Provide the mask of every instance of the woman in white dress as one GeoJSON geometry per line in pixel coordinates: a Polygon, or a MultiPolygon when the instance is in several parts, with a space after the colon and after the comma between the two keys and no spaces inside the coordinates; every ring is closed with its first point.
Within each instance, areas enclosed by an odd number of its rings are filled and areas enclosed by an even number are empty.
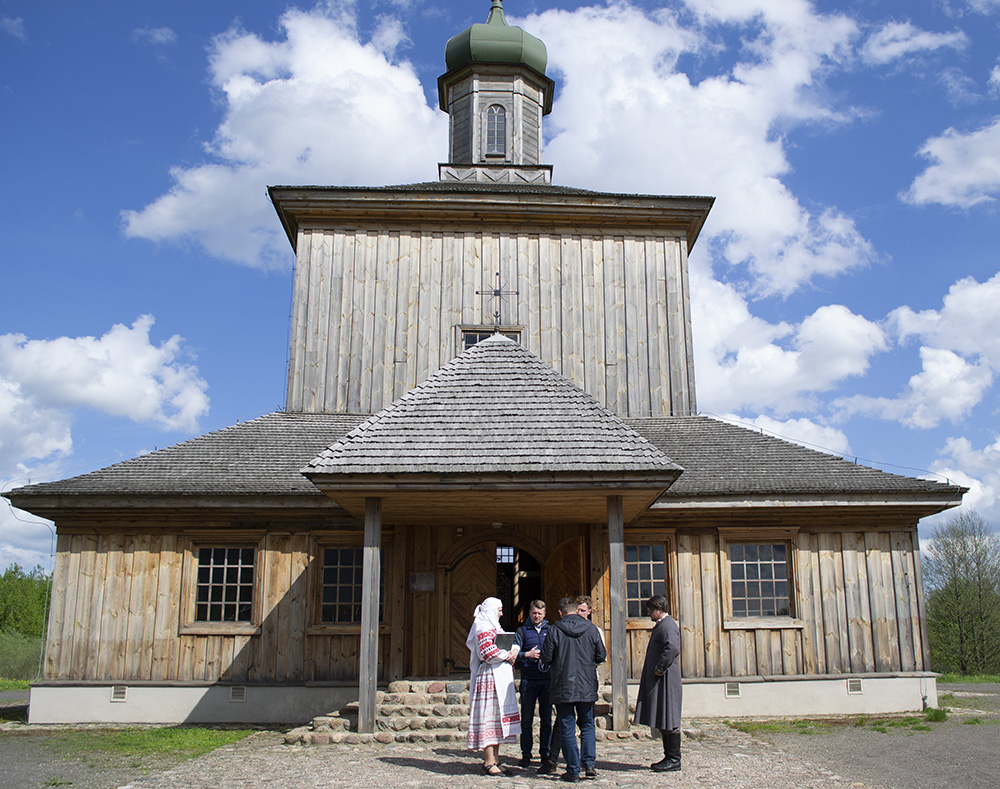
{"type": "Polygon", "coordinates": [[[513,665],[519,650],[515,644],[510,651],[497,648],[496,635],[505,632],[498,621],[502,611],[502,601],[491,596],[475,609],[474,620],[466,641],[470,651],[470,715],[468,733],[468,749],[473,750],[484,749],[483,774],[497,776],[505,774],[505,770],[499,765],[499,747],[501,743],[516,743],[521,732],[520,713],[515,690],[513,665]]]}

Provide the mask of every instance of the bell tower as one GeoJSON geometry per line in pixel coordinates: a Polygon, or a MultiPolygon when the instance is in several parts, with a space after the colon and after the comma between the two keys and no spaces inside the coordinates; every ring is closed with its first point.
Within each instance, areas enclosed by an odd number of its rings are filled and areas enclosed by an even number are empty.
{"type": "Polygon", "coordinates": [[[486,23],[473,25],[448,41],[445,52],[447,72],[438,79],[440,108],[450,115],[449,161],[439,165],[439,180],[444,181],[551,184],[552,167],[541,163],[542,141],[542,117],[551,111],[555,83],[545,75],[547,52],[541,40],[506,22],[501,0],[494,0],[486,23]]]}

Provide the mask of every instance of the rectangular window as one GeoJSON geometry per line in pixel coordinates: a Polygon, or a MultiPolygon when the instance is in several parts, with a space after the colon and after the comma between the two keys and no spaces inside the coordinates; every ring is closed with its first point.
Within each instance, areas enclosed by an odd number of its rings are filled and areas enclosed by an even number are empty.
{"type": "MultiPolygon", "coordinates": [[[[326,624],[361,624],[363,598],[363,549],[359,547],[338,547],[322,547],[322,570],[320,587],[320,622],[326,624]]],[[[384,608],[384,552],[383,550],[381,574],[379,620],[381,621],[384,608]]]]}
{"type": "Polygon", "coordinates": [[[785,543],[739,543],[729,542],[728,547],[728,556],[731,587],[732,618],[769,617],[788,617],[792,615],[789,590],[789,546],[785,543]]]}
{"type": "Polygon", "coordinates": [[[249,623],[253,621],[253,608],[255,572],[255,551],[253,547],[202,546],[197,549],[197,571],[195,593],[194,621],[209,623],[249,623]]]}
{"type": "Polygon", "coordinates": [[[199,534],[188,543],[183,554],[179,633],[191,635],[253,635],[259,632],[263,599],[264,537],[262,530],[242,531],[237,540],[229,533],[199,534]]]}
{"type": "MultiPolygon", "coordinates": [[[[460,351],[467,350],[477,343],[490,337],[497,333],[495,328],[491,327],[475,327],[473,328],[462,328],[461,333],[461,346],[460,351]]],[[[520,330],[516,330],[501,328],[500,334],[520,344],[520,330]]]]}
{"type": "Polygon", "coordinates": [[[626,612],[627,618],[638,619],[646,616],[646,600],[655,595],[666,596],[665,581],[665,548],[662,543],[643,545],[625,545],[626,612]]]}

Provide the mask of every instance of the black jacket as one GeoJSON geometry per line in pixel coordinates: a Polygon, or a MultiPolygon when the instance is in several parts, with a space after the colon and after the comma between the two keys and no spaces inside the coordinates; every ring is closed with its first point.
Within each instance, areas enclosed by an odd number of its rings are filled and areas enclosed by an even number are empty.
{"type": "Polygon", "coordinates": [[[543,646],[539,661],[541,667],[550,667],[550,698],[552,703],[596,702],[598,698],[598,684],[596,666],[606,660],[607,655],[600,632],[590,621],[576,614],[570,614],[551,625],[543,646]]]}

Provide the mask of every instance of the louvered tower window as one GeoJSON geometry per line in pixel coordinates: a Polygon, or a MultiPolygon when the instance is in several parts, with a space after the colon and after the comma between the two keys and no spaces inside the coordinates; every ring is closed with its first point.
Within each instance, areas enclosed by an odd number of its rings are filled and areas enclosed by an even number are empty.
{"type": "Polygon", "coordinates": [[[504,155],[506,151],[506,113],[504,107],[497,105],[492,105],[487,109],[486,118],[486,155],[504,155]]]}

